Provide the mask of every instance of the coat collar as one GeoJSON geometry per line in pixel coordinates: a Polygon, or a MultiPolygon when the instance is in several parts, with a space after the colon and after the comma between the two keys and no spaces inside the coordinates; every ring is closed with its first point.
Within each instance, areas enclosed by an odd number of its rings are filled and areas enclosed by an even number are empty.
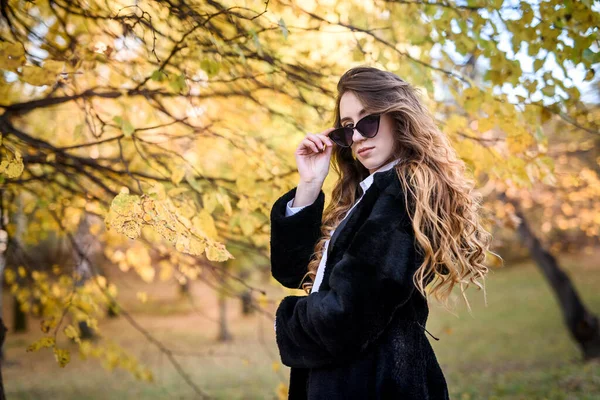
{"type": "Polygon", "coordinates": [[[359,202],[347,218],[342,221],[335,231],[331,239],[329,244],[327,260],[321,287],[328,288],[328,278],[331,271],[331,266],[335,264],[343,254],[358,227],[362,225],[368,217],[376,201],[383,193],[398,197],[401,192],[399,180],[394,168],[395,162],[391,162],[388,169],[377,171],[371,175],[373,182],[368,188],[359,202]]]}
{"type": "Polygon", "coordinates": [[[367,191],[372,184],[375,176],[378,176],[380,184],[381,182],[381,177],[379,176],[381,172],[387,171],[393,168],[400,160],[399,158],[385,164],[377,169],[374,173],[370,174],[364,179],[360,182],[360,186],[365,194],[366,190],[367,191]]]}

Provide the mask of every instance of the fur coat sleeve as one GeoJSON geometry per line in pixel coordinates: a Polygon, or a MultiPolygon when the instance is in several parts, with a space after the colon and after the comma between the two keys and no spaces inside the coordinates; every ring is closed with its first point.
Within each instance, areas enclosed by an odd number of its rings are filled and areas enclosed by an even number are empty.
{"type": "MultiPolygon", "coordinates": [[[[276,312],[276,339],[283,364],[291,367],[312,368],[342,364],[354,358],[378,338],[391,320],[395,310],[409,299],[414,289],[412,279],[415,269],[415,258],[414,235],[406,221],[403,205],[396,196],[383,193],[376,201],[367,219],[357,228],[343,254],[335,264],[326,266],[332,270],[329,279],[329,289],[312,293],[307,296],[287,296],[281,302],[276,312]]],[[[311,235],[307,241],[294,232],[281,230],[272,234],[281,261],[284,253],[289,254],[287,261],[298,270],[298,275],[293,275],[288,279],[279,278],[289,284],[296,283],[297,277],[305,273],[309,255],[309,247],[314,245],[319,235],[307,228],[311,235]],[[287,253],[282,245],[289,244],[291,252],[287,253]],[[303,258],[294,260],[298,256],[303,258]]],[[[317,225],[316,212],[313,220],[304,222],[309,226],[317,225]]],[[[279,268],[273,259],[274,269],[279,268]]]]}
{"type": "Polygon", "coordinates": [[[289,200],[295,197],[297,186],[280,197],[271,210],[271,234],[270,251],[272,276],[286,288],[300,289],[301,281],[307,270],[307,266],[316,244],[321,234],[320,230],[325,196],[322,189],[315,201],[298,212],[290,216],[285,217],[285,206],[289,200]]]}

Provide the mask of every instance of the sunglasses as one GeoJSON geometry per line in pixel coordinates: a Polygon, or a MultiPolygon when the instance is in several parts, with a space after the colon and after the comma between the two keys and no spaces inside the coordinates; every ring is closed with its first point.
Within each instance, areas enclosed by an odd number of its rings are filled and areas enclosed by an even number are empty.
{"type": "Polygon", "coordinates": [[[371,114],[373,115],[368,115],[359,120],[354,127],[351,126],[338,128],[330,132],[328,136],[332,141],[342,147],[349,147],[354,143],[352,138],[354,129],[356,129],[363,137],[372,138],[377,135],[380,123],[380,114],[371,114]]]}

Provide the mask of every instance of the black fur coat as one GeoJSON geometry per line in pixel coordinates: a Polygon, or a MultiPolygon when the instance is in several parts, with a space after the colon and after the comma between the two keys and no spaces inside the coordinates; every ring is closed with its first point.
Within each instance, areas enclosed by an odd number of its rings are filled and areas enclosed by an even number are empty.
{"type": "MultiPolygon", "coordinates": [[[[306,296],[286,296],[276,310],[276,339],[282,363],[290,368],[289,399],[318,399],[339,400],[366,399],[441,400],[449,399],[446,381],[424,330],[428,314],[427,302],[413,284],[412,277],[423,257],[415,249],[414,233],[407,213],[399,181],[393,169],[374,173],[374,181],[345,222],[330,252],[319,291],[306,296]]],[[[275,279],[287,288],[298,288],[320,233],[325,193],[321,192],[315,202],[289,217],[285,216],[286,203],[294,197],[297,188],[293,188],[275,202],[271,211],[271,270],[275,279]]]]}

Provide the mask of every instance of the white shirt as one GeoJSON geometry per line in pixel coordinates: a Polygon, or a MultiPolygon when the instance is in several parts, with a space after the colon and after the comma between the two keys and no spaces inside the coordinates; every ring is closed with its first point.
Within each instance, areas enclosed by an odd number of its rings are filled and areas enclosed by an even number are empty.
{"type": "MultiPolygon", "coordinates": [[[[399,158],[380,167],[374,172],[369,175],[359,183],[362,189],[362,193],[360,197],[345,215],[342,221],[348,217],[352,211],[360,201],[373,182],[375,173],[385,171],[390,169],[399,162],[399,158]]],[[[330,239],[329,239],[324,243],[323,254],[318,267],[315,280],[311,289],[311,293],[317,292],[322,281],[326,262],[327,260],[327,251],[330,239]]],[[[306,206],[292,207],[294,198],[287,202],[285,216],[288,217],[298,212],[306,206]]],[[[335,231],[335,227],[331,232],[330,238],[335,231]]]]}

